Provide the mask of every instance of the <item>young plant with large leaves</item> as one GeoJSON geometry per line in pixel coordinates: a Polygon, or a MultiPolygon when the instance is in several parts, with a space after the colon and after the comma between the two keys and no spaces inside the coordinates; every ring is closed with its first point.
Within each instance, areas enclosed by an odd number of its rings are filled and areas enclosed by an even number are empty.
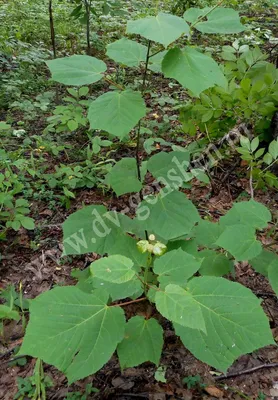
{"type": "MultiPolygon", "coordinates": [[[[93,252],[103,257],[93,262],[86,270],[75,273],[79,283],[75,286],[58,287],[39,296],[30,303],[31,316],[20,353],[37,357],[63,371],[71,382],[94,373],[107,363],[116,350],[122,368],[133,367],[147,361],[159,364],[163,346],[163,328],[154,317],[158,312],[172,323],[183,343],[197,358],[224,372],[241,355],[274,343],[268,321],[256,296],[248,289],[223,277],[233,271],[235,261],[249,260],[255,269],[261,266],[260,259],[264,259],[262,246],[256,237],[257,230],[263,230],[271,220],[271,215],[265,207],[253,200],[237,204],[215,224],[202,219],[195,205],[179,189],[198,172],[190,169],[190,154],[187,150],[153,155],[147,162],[140,163],[138,155],[140,143],[140,122],[147,112],[144,100],[148,67],[160,65],[165,76],[175,79],[192,92],[198,94],[217,83],[225,86],[225,79],[220,68],[212,58],[189,46],[182,49],[171,44],[186,34],[187,42],[193,28],[206,32],[238,32],[241,27],[238,14],[227,9],[211,10],[194,10],[184,19],[168,14],[161,13],[156,17],[150,17],[128,22],[127,33],[140,35],[147,40],[147,45],[126,38],[108,45],[107,55],[123,65],[138,67],[145,61],[142,89],[138,91],[120,87],[92,101],[88,116],[92,129],[101,129],[122,140],[137,126],[137,158],[122,158],[109,173],[106,181],[118,195],[140,191],[140,201],[133,219],[124,214],[108,210],[102,205],[88,206],[70,215],[63,225],[65,255],[85,254],[93,252]],[[138,301],[146,305],[146,314],[132,317],[126,323],[125,308],[138,301]],[[147,170],[156,180],[154,193],[143,198],[144,180],[147,170]],[[162,45],[162,56],[152,51],[152,41],[162,45]],[[159,61],[152,62],[157,55],[159,61]]],[[[82,86],[105,78],[105,63],[92,57],[74,56],[47,62],[53,77],[57,82],[82,86]]],[[[269,277],[274,289],[277,289],[277,256],[270,252],[261,272],[269,277]]],[[[131,201],[130,207],[137,206],[131,201]]]]}

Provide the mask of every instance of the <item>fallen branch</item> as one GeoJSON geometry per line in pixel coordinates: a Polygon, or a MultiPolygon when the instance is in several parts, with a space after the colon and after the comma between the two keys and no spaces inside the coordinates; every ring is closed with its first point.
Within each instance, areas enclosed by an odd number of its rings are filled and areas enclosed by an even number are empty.
{"type": "Polygon", "coordinates": [[[263,364],[249,369],[231,373],[229,374],[225,374],[215,377],[215,380],[221,380],[228,379],[251,373],[252,373],[259,370],[269,368],[274,368],[278,367],[278,362],[276,363],[263,364]]]}

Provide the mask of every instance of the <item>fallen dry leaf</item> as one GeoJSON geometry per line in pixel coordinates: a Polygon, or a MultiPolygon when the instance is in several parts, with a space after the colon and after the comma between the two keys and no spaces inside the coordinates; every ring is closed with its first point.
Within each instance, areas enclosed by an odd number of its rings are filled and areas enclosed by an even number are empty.
{"type": "Polygon", "coordinates": [[[211,396],[218,398],[222,398],[224,396],[224,392],[221,390],[214,386],[208,386],[203,389],[211,396]]]}

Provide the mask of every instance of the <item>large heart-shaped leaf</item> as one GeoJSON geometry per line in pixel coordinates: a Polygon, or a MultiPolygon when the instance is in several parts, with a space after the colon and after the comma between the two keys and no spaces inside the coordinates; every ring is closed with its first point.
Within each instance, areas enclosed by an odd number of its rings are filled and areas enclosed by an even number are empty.
{"type": "Polygon", "coordinates": [[[164,58],[167,53],[167,50],[160,52],[150,57],[148,67],[150,70],[156,73],[162,73],[162,62],[164,58]]]}
{"type": "Polygon", "coordinates": [[[124,335],[125,319],[123,310],[119,307],[107,307],[109,295],[103,290],[97,290],[90,294],[84,292],[75,287],[58,287],[50,291],[44,293],[31,302],[30,309],[31,316],[20,353],[41,359],[45,362],[53,365],[66,374],[70,383],[92,374],[100,369],[110,358],[124,335]]]}
{"type": "Polygon", "coordinates": [[[134,41],[130,40],[126,38],[121,39],[116,41],[112,43],[107,46],[107,55],[112,59],[117,62],[125,65],[129,67],[135,67],[139,66],[141,62],[146,60],[147,54],[147,47],[134,41]]]}
{"type": "Polygon", "coordinates": [[[240,17],[238,12],[231,8],[223,8],[219,7],[209,12],[211,8],[197,9],[199,8],[191,8],[185,12],[184,16],[185,20],[191,23],[195,23],[198,19],[208,13],[207,20],[203,20],[195,24],[194,27],[198,30],[203,33],[216,34],[214,33],[227,34],[232,34],[241,32],[245,30],[244,24],[243,26],[240,21],[240,17]]]}
{"type": "Polygon", "coordinates": [[[250,290],[239,284],[222,278],[212,277],[202,277],[200,278],[193,278],[188,284],[187,289],[194,299],[199,304],[205,323],[207,334],[205,334],[200,330],[188,328],[179,324],[174,324],[176,333],[180,336],[183,343],[198,359],[220,370],[225,371],[240,355],[248,353],[265,346],[274,343],[270,328],[268,319],[260,306],[260,302],[250,290]]]}
{"type": "Polygon", "coordinates": [[[80,86],[94,83],[102,79],[103,75],[107,68],[104,62],[96,58],[84,55],[75,55],[73,56],[46,61],[47,66],[48,66],[52,74],[52,78],[54,81],[62,83],[66,85],[80,86]]]}
{"type": "Polygon", "coordinates": [[[145,362],[150,361],[158,365],[160,359],[163,343],[163,330],[155,318],[146,319],[140,316],[135,316],[128,321],[126,325],[125,336],[122,342],[118,346],[117,351],[122,370],[124,368],[134,367],[145,362]]]}
{"type": "Polygon", "coordinates": [[[218,65],[210,56],[203,54],[192,47],[186,46],[184,49],[174,48],[168,51],[163,60],[162,65],[162,71],[166,77],[175,79],[184,87],[192,91],[193,94],[197,96],[203,91],[216,85],[225,87],[227,85],[227,81],[223,73],[218,65]]]}
{"type": "Polygon", "coordinates": [[[257,272],[267,277],[268,275],[268,270],[271,264],[277,264],[278,262],[278,255],[270,251],[263,249],[261,253],[256,257],[251,260],[250,263],[255,270],[257,272]]]}
{"type": "Polygon", "coordinates": [[[252,227],[238,224],[239,225],[235,225],[227,227],[216,242],[217,245],[223,248],[228,251],[234,256],[236,260],[240,261],[249,260],[259,255],[262,250],[262,246],[260,242],[256,240],[254,229],[252,227]]]}
{"type": "Polygon", "coordinates": [[[134,128],[141,118],[143,118],[146,114],[146,107],[143,99],[140,93],[130,90],[126,90],[121,92],[114,91],[103,94],[91,103],[88,114],[88,118],[90,123],[91,129],[102,129],[122,139],[134,128]]]}
{"type": "Polygon", "coordinates": [[[119,196],[128,193],[135,192],[139,192],[142,187],[142,183],[139,181],[137,173],[137,167],[135,158],[123,158],[115,164],[111,170],[107,175],[107,182],[112,188],[115,192],[117,196],[119,196]]]}
{"type": "Polygon", "coordinates": [[[183,192],[174,191],[167,193],[163,190],[161,190],[158,196],[150,196],[140,204],[137,210],[137,220],[143,221],[148,232],[153,232],[164,239],[168,240],[180,237],[189,233],[195,224],[200,218],[197,210],[191,201],[187,199],[183,192]]]}
{"type": "MultiPolygon", "coordinates": [[[[127,236],[125,234],[125,223],[122,218],[123,216],[119,214],[114,211],[108,212],[104,206],[88,206],[70,215],[64,223],[63,226],[64,242],[64,254],[83,254],[91,252],[95,252],[102,255],[106,253],[111,254],[110,252],[118,245],[125,245],[127,236]]],[[[128,217],[124,216],[127,220],[128,217]]]]}
{"type": "Polygon", "coordinates": [[[197,243],[202,246],[211,247],[216,247],[215,243],[225,228],[216,223],[201,219],[198,224],[194,230],[194,235],[196,238],[197,243]]]}
{"type": "Polygon", "coordinates": [[[154,271],[158,276],[158,281],[164,286],[165,286],[171,283],[177,284],[184,287],[188,280],[197,272],[201,265],[202,260],[195,257],[187,253],[181,249],[176,249],[178,250],[173,250],[156,259],[154,263],[154,271]]]}
{"type": "MultiPolygon", "coordinates": [[[[109,254],[114,255],[120,254],[123,255],[128,258],[131,259],[136,267],[145,267],[147,264],[148,254],[146,253],[142,254],[138,249],[137,244],[138,240],[133,238],[133,237],[127,235],[124,240],[117,241],[113,247],[109,250],[109,254]]],[[[141,237],[145,237],[145,234],[144,236],[141,237]]]]}
{"type": "Polygon", "coordinates": [[[271,220],[271,214],[269,210],[264,205],[253,200],[249,200],[251,201],[246,201],[235,203],[231,209],[226,213],[226,215],[220,218],[220,226],[231,226],[237,224],[241,224],[254,227],[256,229],[261,229],[266,228],[268,224],[271,220]]]}
{"type": "Polygon", "coordinates": [[[151,157],[148,161],[147,168],[157,180],[163,184],[177,189],[182,186],[183,182],[186,182],[192,179],[192,175],[186,171],[188,170],[190,162],[190,152],[182,152],[174,151],[169,153],[163,152],[158,153],[151,157]]]}
{"type": "Polygon", "coordinates": [[[166,318],[183,326],[188,327],[206,332],[205,322],[202,313],[201,308],[199,304],[195,299],[193,295],[178,285],[170,284],[163,290],[157,291],[155,296],[155,300],[156,306],[159,312],[166,318]]]}
{"type": "Polygon", "coordinates": [[[129,281],[133,278],[135,274],[135,270],[133,267],[133,262],[129,259],[121,255],[113,255],[111,256],[102,258],[92,263],[90,267],[92,275],[100,279],[117,284],[125,283],[125,282],[129,281]]]}
{"type": "Polygon", "coordinates": [[[233,268],[233,262],[224,254],[216,252],[212,250],[204,250],[199,252],[199,256],[202,260],[201,266],[198,272],[202,275],[209,276],[222,276],[227,274],[231,272],[233,268]]]}
{"type": "Polygon", "coordinates": [[[78,271],[75,276],[79,281],[77,287],[81,290],[87,293],[92,293],[93,290],[98,289],[105,289],[112,301],[114,301],[131,297],[137,298],[142,294],[144,290],[142,282],[135,276],[129,281],[123,283],[117,284],[109,282],[106,280],[93,276],[90,272],[90,268],[86,268],[88,269],[82,271],[78,271]]]}
{"type": "Polygon", "coordinates": [[[167,47],[171,43],[178,39],[181,35],[185,34],[189,34],[189,27],[187,23],[182,18],[169,14],[164,13],[160,12],[156,17],[152,16],[132,21],[128,21],[127,26],[127,33],[134,34],[138,34],[142,36],[147,39],[157,42],[167,47]]]}

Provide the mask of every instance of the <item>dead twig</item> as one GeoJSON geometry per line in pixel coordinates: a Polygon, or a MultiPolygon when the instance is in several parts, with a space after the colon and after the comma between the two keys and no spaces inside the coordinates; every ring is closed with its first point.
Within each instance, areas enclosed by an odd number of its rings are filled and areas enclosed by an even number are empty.
{"type": "Polygon", "coordinates": [[[227,374],[225,374],[215,377],[215,380],[223,380],[232,378],[247,374],[249,374],[262,369],[271,368],[277,368],[278,367],[278,363],[277,362],[275,363],[263,364],[252,368],[240,371],[227,374]]]}

